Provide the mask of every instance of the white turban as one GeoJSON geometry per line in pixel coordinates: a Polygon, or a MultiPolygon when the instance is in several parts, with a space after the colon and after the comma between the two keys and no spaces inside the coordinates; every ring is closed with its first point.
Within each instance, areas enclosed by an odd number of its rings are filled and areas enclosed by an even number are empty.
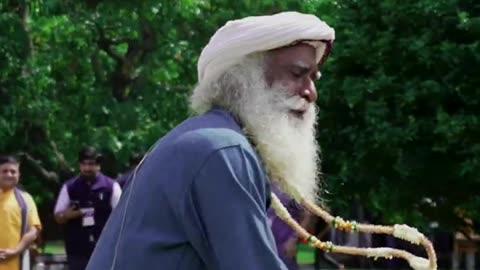
{"type": "Polygon", "coordinates": [[[273,15],[248,17],[238,20],[229,21],[213,35],[206,47],[202,50],[198,63],[198,77],[199,81],[207,80],[219,75],[223,71],[242,60],[242,58],[252,53],[266,51],[290,45],[298,41],[305,41],[317,49],[316,57],[317,63],[321,61],[326,51],[327,45],[331,45],[335,37],[334,29],[330,27],[314,15],[304,14],[296,12],[284,12],[273,15]]]}

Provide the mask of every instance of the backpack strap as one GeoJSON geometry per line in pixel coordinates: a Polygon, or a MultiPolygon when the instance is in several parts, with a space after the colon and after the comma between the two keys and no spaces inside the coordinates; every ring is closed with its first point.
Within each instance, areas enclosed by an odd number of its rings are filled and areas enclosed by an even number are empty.
{"type": "MultiPolygon", "coordinates": [[[[21,239],[27,231],[28,229],[28,222],[27,218],[28,208],[25,200],[21,190],[15,187],[14,191],[15,197],[20,207],[21,211],[21,239]]],[[[20,270],[22,270],[22,264],[24,257],[23,259],[24,254],[23,253],[20,257],[20,270]]]]}
{"type": "Polygon", "coordinates": [[[27,205],[21,190],[17,188],[15,188],[14,191],[16,199],[21,209],[21,221],[22,219],[21,226],[21,235],[23,238],[23,235],[27,232],[28,228],[27,213],[28,212],[27,205]]]}

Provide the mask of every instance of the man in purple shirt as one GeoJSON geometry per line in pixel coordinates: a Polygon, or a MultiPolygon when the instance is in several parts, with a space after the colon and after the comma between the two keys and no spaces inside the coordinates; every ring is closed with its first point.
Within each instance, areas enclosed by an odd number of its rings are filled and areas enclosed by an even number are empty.
{"type": "Polygon", "coordinates": [[[101,157],[94,147],[84,147],[79,153],[79,161],[80,175],[66,181],[59,194],[54,211],[56,221],[65,226],[65,247],[67,255],[67,262],[70,270],[84,270],[102,230],[112,210],[117,204],[121,194],[121,189],[118,183],[100,172],[100,163],[101,157]]]}

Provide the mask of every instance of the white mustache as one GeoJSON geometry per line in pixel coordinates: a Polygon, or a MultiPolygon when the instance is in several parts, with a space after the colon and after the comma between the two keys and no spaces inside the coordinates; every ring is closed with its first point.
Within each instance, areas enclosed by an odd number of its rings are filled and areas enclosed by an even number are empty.
{"type": "Polygon", "coordinates": [[[304,99],[300,97],[294,96],[296,97],[292,97],[284,99],[282,103],[282,106],[289,110],[302,111],[306,111],[313,105],[308,102],[304,99]]]}

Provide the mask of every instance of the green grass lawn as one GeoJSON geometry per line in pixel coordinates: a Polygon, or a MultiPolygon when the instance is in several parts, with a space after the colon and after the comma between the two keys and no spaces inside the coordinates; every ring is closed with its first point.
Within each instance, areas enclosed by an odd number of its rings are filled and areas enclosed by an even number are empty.
{"type": "Polygon", "coordinates": [[[43,253],[52,254],[65,254],[65,251],[63,241],[50,241],[52,242],[47,242],[43,251],[43,253]]]}
{"type": "Polygon", "coordinates": [[[297,260],[299,264],[313,264],[314,262],[314,248],[310,247],[309,245],[301,244],[300,244],[298,248],[297,256],[297,260]]]}

